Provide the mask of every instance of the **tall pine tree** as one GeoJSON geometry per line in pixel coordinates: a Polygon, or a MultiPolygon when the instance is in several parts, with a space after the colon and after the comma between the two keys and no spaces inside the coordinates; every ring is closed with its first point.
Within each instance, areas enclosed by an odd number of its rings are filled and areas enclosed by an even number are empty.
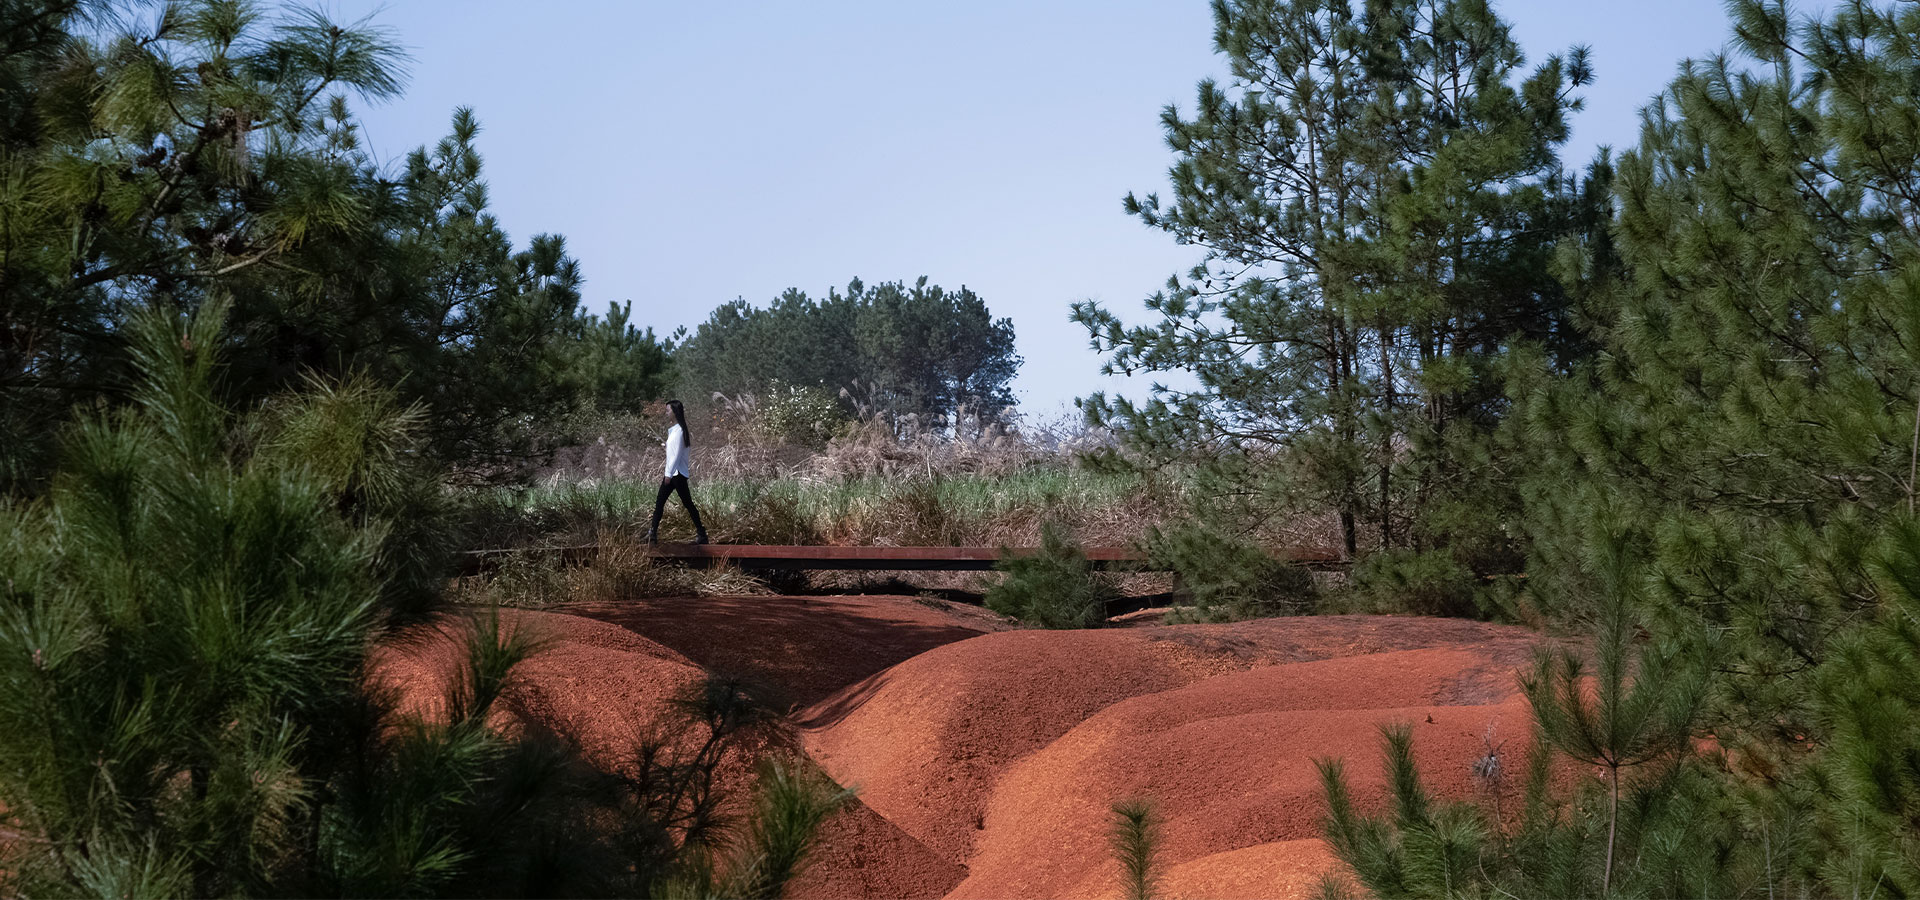
{"type": "Polygon", "coordinates": [[[1526,392],[1521,416],[1531,432],[1528,495],[1537,602],[1559,618],[1584,618],[1576,586],[1592,568],[1599,539],[1622,544],[1647,591],[1648,626],[1658,641],[1717,645],[1721,662],[1703,722],[1734,764],[1720,788],[1740,803],[1748,839],[1769,849],[1767,884],[1814,884],[1821,893],[1910,895],[1920,888],[1920,782],[1914,630],[1916,473],[1920,471],[1920,92],[1920,8],[1847,2],[1822,19],[1794,20],[1783,3],[1747,0],[1732,5],[1736,53],[1685,64],[1678,78],[1645,110],[1641,143],[1618,160],[1614,241],[1567,246],[1567,262],[1604,352],[1572,375],[1526,392]]]}
{"type": "Polygon", "coordinates": [[[1498,522],[1484,519],[1489,497],[1511,492],[1489,466],[1487,443],[1504,409],[1502,361],[1517,343],[1542,344],[1559,359],[1581,350],[1567,324],[1565,295],[1548,273],[1551,244],[1593,211],[1561,171],[1555,150],[1567,136],[1566,115],[1580,106],[1571,91],[1590,77],[1584,51],[1549,59],[1529,73],[1507,26],[1482,1],[1371,0],[1361,11],[1341,0],[1218,2],[1214,42],[1233,75],[1229,85],[1203,82],[1191,118],[1170,107],[1162,119],[1175,154],[1171,196],[1127,197],[1125,209],[1148,225],[1206,250],[1205,261],[1146,302],[1155,322],[1135,327],[1095,303],[1076,304],[1074,315],[1108,358],[1106,372],[1187,372],[1193,388],[1160,387],[1144,402],[1095,394],[1082,404],[1093,420],[1123,427],[1145,447],[1171,452],[1284,461],[1302,499],[1338,517],[1342,549],[1351,557],[1365,547],[1437,552],[1452,565],[1511,570],[1517,557],[1498,522]]]}

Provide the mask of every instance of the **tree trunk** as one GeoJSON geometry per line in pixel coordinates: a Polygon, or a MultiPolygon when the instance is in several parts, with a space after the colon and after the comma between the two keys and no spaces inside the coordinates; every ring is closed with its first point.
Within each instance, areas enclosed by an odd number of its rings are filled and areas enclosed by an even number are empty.
{"type": "Polygon", "coordinates": [[[1619,768],[1610,766],[1611,783],[1610,788],[1609,826],[1605,865],[1603,872],[1603,896],[1610,895],[1611,871],[1614,861],[1615,838],[1617,829],[1619,786],[1619,768]]]}
{"type": "Polygon", "coordinates": [[[1383,314],[1378,322],[1379,340],[1379,362],[1384,386],[1383,421],[1384,425],[1380,439],[1379,480],[1379,505],[1381,550],[1391,548],[1394,544],[1391,489],[1395,427],[1394,411],[1396,403],[1396,392],[1391,356],[1392,332],[1383,314]]]}

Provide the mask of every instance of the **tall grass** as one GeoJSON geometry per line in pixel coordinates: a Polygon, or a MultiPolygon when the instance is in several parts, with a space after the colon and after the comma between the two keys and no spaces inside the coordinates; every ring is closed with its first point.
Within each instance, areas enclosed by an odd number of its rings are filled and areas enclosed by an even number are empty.
{"type": "MultiPolygon", "coordinates": [[[[938,474],[928,477],[860,477],[841,480],[792,475],[768,480],[695,479],[693,493],[716,543],[744,543],[929,546],[1032,546],[1038,544],[1042,520],[1058,521],[1083,545],[1130,545],[1179,506],[1178,488],[1145,474],[1096,472],[1063,465],[1027,469],[1003,474],[938,474]]],[[[643,477],[551,482],[518,490],[501,490],[481,499],[493,529],[483,535],[504,545],[593,541],[600,532],[646,522],[652,511],[658,480],[643,477]]],[[[663,539],[683,539],[692,529],[673,503],[663,523],[663,539]]]]}
{"type": "MultiPolygon", "coordinates": [[[[1194,463],[1136,459],[1108,433],[1071,424],[995,426],[965,432],[928,430],[909,422],[853,421],[824,448],[784,445],[731,407],[733,416],[695,424],[702,437],[692,492],[714,544],[1030,547],[1042,544],[1042,522],[1052,522],[1069,542],[1084,547],[1135,547],[1149,551],[1161,570],[1115,577],[1120,592],[1133,595],[1169,592],[1168,562],[1194,590],[1192,618],[1212,620],[1302,611],[1313,589],[1304,572],[1253,563],[1265,548],[1323,548],[1332,545],[1330,519],[1281,504],[1250,507],[1243,496],[1198,478],[1194,463]],[[1179,545],[1168,555],[1170,533],[1195,538],[1179,545]]],[[[619,543],[646,526],[658,489],[658,422],[641,417],[604,422],[596,439],[566,452],[531,485],[474,495],[462,540],[473,549],[619,543]]],[[[837,589],[944,588],[982,594],[1000,581],[1000,576],[980,573],[814,573],[783,586],[837,589]]],[[[660,526],[662,542],[691,540],[691,522],[675,501],[660,526]]],[[[556,573],[544,573],[561,597],[573,591],[556,573]]],[[[530,582],[518,595],[553,594],[530,582]]]]}

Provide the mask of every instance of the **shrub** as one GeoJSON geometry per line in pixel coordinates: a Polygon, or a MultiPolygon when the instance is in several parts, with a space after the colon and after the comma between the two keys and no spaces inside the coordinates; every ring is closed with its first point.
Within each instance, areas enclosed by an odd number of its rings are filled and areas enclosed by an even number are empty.
{"type": "Polygon", "coordinates": [[[1147,539],[1147,555],[1156,567],[1171,569],[1188,594],[1188,607],[1176,610],[1175,618],[1182,621],[1228,621],[1265,616],[1303,614],[1313,610],[1317,591],[1311,573],[1301,567],[1276,558],[1266,550],[1241,537],[1220,532],[1199,523],[1191,522],[1167,528],[1154,528],[1147,539]]]}
{"type": "MultiPolygon", "coordinates": [[[[127,334],[141,369],[129,408],[81,423],[69,436],[50,493],[36,502],[0,501],[0,801],[10,833],[0,845],[0,896],[314,896],[637,895],[692,867],[692,838],[723,826],[711,776],[743,717],[737,690],[708,688],[689,727],[635,748],[659,762],[623,794],[580,764],[573,742],[533,721],[507,735],[494,728],[518,663],[540,650],[540,636],[497,615],[426,608],[386,517],[412,490],[391,469],[409,457],[409,417],[385,396],[349,385],[317,385],[240,424],[211,400],[209,348],[219,346],[218,306],[179,331],[173,321],[150,313],[127,334]],[[372,647],[433,634],[432,627],[395,628],[432,613],[452,636],[454,669],[439,697],[407,697],[424,715],[402,713],[399,692],[372,676],[372,647]],[[616,833],[634,809],[657,811],[666,840],[621,841],[616,833]]],[[[788,787],[748,845],[767,848],[753,890],[774,893],[796,869],[831,796],[788,787]]]]}
{"type": "Polygon", "coordinates": [[[491,572],[482,577],[478,584],[464,587],[460,596],[469,602],[518,608],[543,609],[572,599],[572,587],[566,567],[555,555],[534,550],[517,550],[500,558],[491,572]]]}
{"type": "MultiPolygon", "coordinates": [[[[1718,762],[1697,757],[1692,739],[1717,661],[1705,649],[1647,637],[1636,607],[1643,601],[1639,573],[1627,565],[1622,547],[1599,560],[1596,629],[1587,643],[1596,663],[1591,670],[1570,650],[1541,651],[1532,670],[1520,679],[1535,719],[1523,810],[1511,827],[1470,804],[1437,802],[1427,794],[1415,765],[1410,725],[1382,729],[1392,804],[1391,814],[1369,817],[1357,814],[1339,762],[1319,761],[1328,813],[1324,826],[1329,843],[1368,891],[1378,896],[1796,896],[1850,893],[1796,889],[1796,857],[1809,843],[1790,814],[1741,801],[1756,786],[1718,762]],[[1601,775],[1576,781],[1568,798],[1551,796],[1568,781],[1556,758],[1601,775]]],[[[1489,755],[1474,767],[1476,776],[1496,784],[1501,773],[1489,739],[1489,755]]],[[[1873,888],[1845,876],[1834,887],[1873,888]]]]}
{"type": "Polygon", "coordinates": [[[719,894],[761,900],[775,900],[783,895],[787,884],[803,871],[809,861],[821,824],[853,795],[852,791],[838,788],[805,759],[774,759],[762,764],[755,813],[743,850],[734,863],[728,887],[719,894]]]}
{"type": "Polygon", "coordinates": [[[996,568],[1005,574],[1005,578],[986,593],[985,602],[990,609],[1045,628],[1069,629],[1098,627],[1104,624],[1107,604],[1114,596],[1113,590],[1097,578],[1083,552],[1069,541],[1060,527],[1048,522],[1042,526],[1040,551],[1032,556],[1003,558],[996,568]]]}
{"type": "Polygon", "coordinates": [[[758,397],[752,420],[754,427],[764,438],[815,451],[825,450],[830,440],[851,421],[835,393],[819,386],[795,385],[775,381],[758,397]]]}
{"type": "Polygon", "coordinates": [[[766,584],[734,567],[697,568],[658,561],[648,547],[623,534],[600,538],[598,554],[584,564],[568,563],[556,553],[527,550],[506,554],[488,574],[464,580],[454,596],[463,603],[493,606],[540,609],[570,602],[624,602],[650,598],[722,594],[732,595],[768,593],[766,584]]]}
{"type": "Polygon", "coordinates": [[[461,647],[465,666],[444,699],[445,721],[424,722],[397,714],[392,696],[367,684],[368,648],[394,621],[426,614],[384,513],[409,493],[397,468],[413,447],[415,418],[373,390],[318,384],[271,415],[240,424],[214,402],[210,387],[223,310],[216,304],[186,326],[147,311],[126,332],[138,373],[129,408],[82,422],[68,436],[51,492],[37,502],[0,505],[0,804],[35,851],[0,870],[0,895],[122,893],[134,896],[349,893],[391,895],[463,890],[526,859],[510,849],[516,835],[498,823],[524,806],[547,772],[539,746],[499,738],[483,724],[514,664],[536,649],[530,635],[505,633],[485,616],[461,647]]]}
{"type": "Polygon", "coordinates": [[[1485,617],[1499,609],[1485,593],[1479,578],[1449,551],[1380,550],[1364,557],[1354,566],[1351,589],[1368,611],[1398,611],[1424,615],[1485,617]]]}
{"type": "Polygon", "coordinates": [[[919,479],[909,478],[888,487],[882,497],[875,517],[882,533],[890,535],[902,546],[950,546],[956,543],[962,527],[943,490],[946,478],[919,479]]]}
{"type": "Polygon", "coordinates": [[[1157,894],[1158,882],[1157,859],[1160,839],[1158,818],[1150,801],[1143,799],[1117,801],[1110,808],[1111,813],[1109,845],[1121,868],[1126,900],[1150,900],[1157,894]]]}

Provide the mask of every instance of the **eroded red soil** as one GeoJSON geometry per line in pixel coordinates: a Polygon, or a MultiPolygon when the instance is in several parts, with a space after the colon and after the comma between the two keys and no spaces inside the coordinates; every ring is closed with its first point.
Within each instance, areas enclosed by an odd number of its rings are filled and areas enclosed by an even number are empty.
{"type": "MultiPolygon", "coordinates": [[[[1381,802],[1380,725],[1410,723],[1429,787],[1442,796],[1477,798],[1487,789],[1469,774],[1490,736],[1511,760],[1523,753],[1529,715],[1513,684],[1536,639],[1525,630],[1463,621],[1361,616],[1276,619],[1226,625],[1149,625],[1076,632],[1015,630],[983,611],[894,597],[741,597],[668,599],[507,614],[512,626],[539,628],[549,648],[521,669],[510,697],[513,714],[565,726],[600,764],[612,764],[623,741],[705,670],[744,679],[782,719],[755,739],[755,748],[802,750],[838,782],[859,788],[859,799],[827,825],[813,866],[791,892],[798,897],[1110,897],[1121,889],[1106,841],[1109,804],[1124,798],[1150,798],[1162,818],[1161,887],[1170,897],[1308,897],[1338,865],[1317,835],[1323,810],[1315,758],[1342,758],[1363,806],[1381,802]]],[[[411,688],[438,683],[450,645],[425,640],[391,653],[380,671],[411,688]]]]}

